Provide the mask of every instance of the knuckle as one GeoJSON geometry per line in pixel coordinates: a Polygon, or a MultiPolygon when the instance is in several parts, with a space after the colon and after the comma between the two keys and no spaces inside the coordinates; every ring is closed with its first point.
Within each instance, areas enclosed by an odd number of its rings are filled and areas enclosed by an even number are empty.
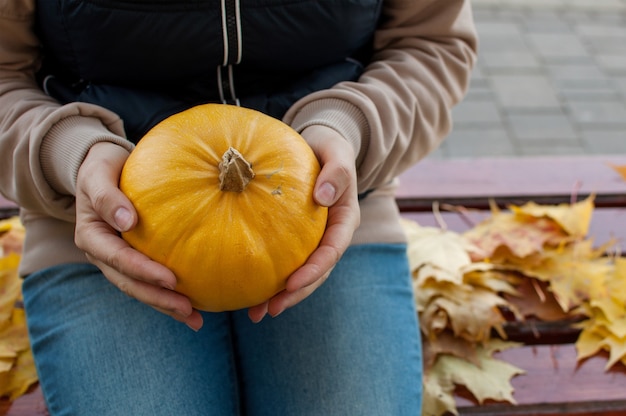
{"type": "Polygon", "coordinates": [[[92,206],[96,209],[99,209],[105,206],[106,206],[107,198],[107,193],[104,189],[100,188],[95,190],[94,190],[92,195],[90,198],[92,206]]]}
{"type": "Polygon", "coordinates": [[[117,286],[119,290],[129,297],[134,297],[133,294],[132,286],[130,282],[125,280],[121,280],[123,281],[118,282],[117,286]]]}

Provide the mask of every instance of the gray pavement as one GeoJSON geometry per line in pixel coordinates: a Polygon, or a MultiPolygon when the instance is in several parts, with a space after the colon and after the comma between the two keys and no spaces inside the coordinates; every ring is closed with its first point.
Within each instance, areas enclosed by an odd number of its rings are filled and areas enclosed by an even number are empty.
{"type": "Polygon", "coordinates": [[[626,154],[626,0],[471,0],[480,40],[479,56],[467,98],[453,110],[455,120],[453,131],[431,158],[455,158],[489,156],[511,156],[605,154],[626,154]]]}

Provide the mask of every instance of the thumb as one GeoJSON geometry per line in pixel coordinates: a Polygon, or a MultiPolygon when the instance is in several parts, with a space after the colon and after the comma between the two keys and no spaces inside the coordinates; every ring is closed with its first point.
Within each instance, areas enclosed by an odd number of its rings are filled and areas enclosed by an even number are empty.
{"type": "Polygon", "coordinates": [[[119,146],[109,143],[100,143],[93,146],[84,160],[78,173],[77,184],[77,208],[94,212],[101,218],[119,232],[129,231],[137,222],[137,214],[129,199],[118,187],[119,179],[123,166],[128,156],[128,152],[119,146]]]}
{"type": "Polygon", "coordinates": [[[130,210],[125,206],[121,206],[115,210],[113,217],[113,224],[111,224],[117,231],[122,232],[128,231],[134,227],[137,221],[137,217],[134,210],[130,210]]]}
{"type": "Polygon", "coordinates": [[[315,191],[314,196],[317,203],[323,206],[327,207],[331,206],[336,202],[337,196],[337,189],[335,185],[329,182],[322,182],[315,191]]]}

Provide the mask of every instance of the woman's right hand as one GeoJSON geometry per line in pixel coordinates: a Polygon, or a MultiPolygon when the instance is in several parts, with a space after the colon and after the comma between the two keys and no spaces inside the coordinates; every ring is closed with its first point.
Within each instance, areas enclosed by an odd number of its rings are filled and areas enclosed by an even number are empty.
{"type": "Polygon", "coordinates": [[[192,307],[189,299],[175,290],[176,278],[172,271],[130,247],[120,236],[120,232],[129,230],[136,225],[137,215],[131,203],[121,191],[118,186],[121,170],[129,154],[124,148],[108,142],[101,142],[93,146],[85,158],[78,173],[76,189],[76,219],[75,244],[86,253],[88,259],[102,271],[108,280],[126,294],[187,325],[194,330],[199,330],[203,323],[201,314],[192,307]]]}

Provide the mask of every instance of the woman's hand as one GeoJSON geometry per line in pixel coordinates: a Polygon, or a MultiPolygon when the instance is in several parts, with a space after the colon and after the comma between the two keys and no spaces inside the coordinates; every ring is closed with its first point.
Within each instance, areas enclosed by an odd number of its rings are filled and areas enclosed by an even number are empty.
{"type": "Polygon", "coordinates": [[[257,323],[268,313],[274,317],[306,298],[322,285],[351,242],[353,234],[360,222],[360,215],[357,192],[354,148],[336,131],[328,127],[316,125],[305,129],[301,134],[311,146],[321,164],[322,168],[315,185],[314,198],[318,204],[329,207],[327,227],[318,248],[313,252],[304,265],[297,270],[288,278],[285,289],[263,304],[250,308],[248,312],[250,319],[257,323]]]}
{"type": "Polygon", "coordinates": [[[119,236],[119,232],[127,231],[136,225],[137,215],[131,203],[118,188],[120,173],[129,153],[126,150],[112,143],[102,142],[93,146],[84,160],[78,173],[76,196],[76,224],[75,239],[76,245],[86,253],[88,259],[102,271],[108,280],[126,294],[183,323],[198,331],[202,325],[202,318],[199,312],[193,309],[188,298],[174,291],[176,277],[169,269],[133,249],[119,236]]]}

